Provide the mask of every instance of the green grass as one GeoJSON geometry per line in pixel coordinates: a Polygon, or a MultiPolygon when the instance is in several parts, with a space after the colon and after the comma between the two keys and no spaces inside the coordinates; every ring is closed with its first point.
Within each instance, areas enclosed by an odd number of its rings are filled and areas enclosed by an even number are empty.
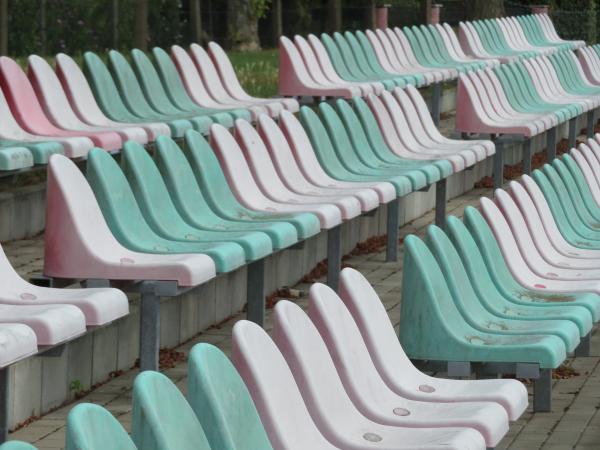
{"type": "Polygon", "coordinates": [[[244,89],[251,95],[259,97],[271,97],[277,94],[278,74],[278,53],[277,49],[269,49],[250,52],[238,52],[228,51],[227,53],[232,62],[237,75],[244,89]]]}

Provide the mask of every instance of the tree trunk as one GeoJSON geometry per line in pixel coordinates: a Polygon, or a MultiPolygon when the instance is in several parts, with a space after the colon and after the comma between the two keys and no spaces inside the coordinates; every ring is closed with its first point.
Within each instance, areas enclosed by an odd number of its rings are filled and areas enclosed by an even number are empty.
{"type": "Polygon", "coordinates": [[[40,0],[40,30],[41,46],[41,50],[42,54],[47,54],[47,43],[46,20],[46,0],[40,0]]]}
{"type": "Polygon", "coordinates": [[[504,4],[503,0],[470,0],[465,2],[466,15],[469,20],[474,20],[492,18],[501,17],[505,15],[504,4]]]}
{"type": "Polygon", "coordinates": [[[148,0],[136,0],[135,26],[134,33],[134,46],[143,51],[147,51],[149,38],[148,21],[148,0]]]}
{"type": "Polygon", "coordinates": [[[228,0],[227,7],[228,38],[232,49],[245,51],[246,50],[256,50],[260,48],[258,34],[258,19],[252,9],[251,0],[228,0]]]}
{"type": "Polygon", "coordinates": [[[191,30],[191,41],[200,44],[202,43],[202,33],[201,10],[201,0],[190,0],[189,5],[190,26],[191,30]]]}
{"type": "Polygon", "coordinates": [[[111,19],[112,45],[113,49],[119,49],[119,0],[112,0],[111,5],[111,19]]]}
{"type": "Polygon", "coordinates": [[[367,12],[367,22],[366,27],[374,30],[377,26],[376,19],[376,4],[375,0],[370,0],[368,1],[367,12]]]}
{"type": "Polygon", "coordinates": [[[8,0],[0,0],[0,55],[8,55],[8,26],[9,28],[8,19],[8,0]]]}
{"type": "Polygon", "coordinates": [[[277,46],[279,41],[279,37],[283,34],[282,25],[282,0],[273,0],[271,6],[272,32],[273,46],[277,46]]]}
{"type": "Polygon", "coordinates": [[[432,1],[430,0],[420,0],[420,5],[421,15],[423,22],[427,24],[431,23],[431,13],[432,1]]]}
{"type": "Polygon", "coordinates": [[[330,34],[336,31],[341,31],[342,25],[342,0],[327,0],[327,7],[328,11],[327,18],[328,25],[327,26],[327,30],[330,34]]]}

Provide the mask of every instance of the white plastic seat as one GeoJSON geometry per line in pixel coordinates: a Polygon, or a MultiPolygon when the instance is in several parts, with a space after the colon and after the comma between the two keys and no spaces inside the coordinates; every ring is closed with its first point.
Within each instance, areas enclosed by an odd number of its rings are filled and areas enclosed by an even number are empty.
{"type": "Polygon", "coordinates": [[[492,402],[463,402],[459,399],[454,402],[433,402],[412,400],[393,392],[383,381],[374,365],[356,324],[343,302],[331,288],[316,282],[310,288],[309,315],[327,347],[346,391],[356,408],[365,416],[376,422],[394,426],[421,427],[462,427],[475,429],[485,437],[487,447],[495,447],[508,430],[508,416],[506,411],[500,404],[492,402]]]}
{"type": "Polygon", "coordinates": [[[444,428],[427,427],[417,428],[400,425],[406,419],[389,417],[389,422],[384,425],[381,416],[376,420],[365,417],[350,400],[338,376],[333,362],[322,339],[314,325],[300,307],[288,301],[281,301],[276,304],[274,318],[273,339],[289,366],[311,416],[322,434],[331,442],[339,448],[352,448],[362,440],[376,441],[379,445],[396,449],[455,448],[465,449],[476,448],[485,448],[483,436],[473,429],[452,427],[444,428]]]}
{"type": "Polygon", "coordinates": [[[0,304],[0,323],[20,323],[25,325],[32,329],[36,335],[38,345],[45,346],[49,346],[56,345],[71,340],[80,335],[84,334],[86,330],[85,318],[82,312],[76,306],[55,304],[49,305],[10,305],[0,304]]]}
{"type": "MultiPolygon", "coordinates": [[[[328,204],[279,202],[269,199],[259,187],[243,155],[241,148],[230,133],[223,127],[217,124],[213,124],[210,129],[210,141],[227,179],[229,185],[240,202],[248,208],[259,211],[272,212],[312,212],[320,219],[321,229],[330,229],[340,224],[342,220],[341,210],[332,204],[328,204]]],[[[267,179],[262,182],[269,183],[267,179]]]]}
{"type": "Polygon", "coordinates": [[[37,352],[37,339],[33,330],[29,327],[22,324],[8,323],[0,324],[0,341],[2,344],[0,347],[0,368],[4,368],[37,352]]]}
{"type": "Polygon", "coordinates": [[[419,401],[442,402],[495,402],[501,404],[506,410],[510,421],[518,420],[527,407],[528,401],[527,392],[523,384],[515,380],[455,380],[432,377],[423,373],[416,368],[404,352],[385,308],[375,291],[363,275],[351,268],[344,268],[340,275],[340,295],[359,329],[370,354],[371,358],[381,377],[392,391],[405,398],[419,401]]]}
{"type": "Polygon", "coordinates": [[[236,75],[230,60],[224,50],[215,42],[208,43],[208,51],[218,71],[224,86],[230,95],[234,98],[239,100],[262,103],[269,103],[277,101],[283,105],[289,112],[297,112],[299,109],[299,103],[295,99],[289,98],[264,99],[251,96],[244,91],[236,75]]]}
{"type": "Polygon", "coordinates": [[[235,124],[235,135],[257,183],[261,190],[272,200],[285,203],[318,203],[332,204],[338,207],[344,220],[349,220],[361,214],[361,205],[358,199],[351,195],[303,194],[296,193],[288,188],[280,177],[272,162],[266,146],[255,128],[248,121],[237,120],[235,124]]]}
{"type": "Polygon", "coordinates": [[[379,205],[378,195],[375,191],[369,188],[362,188],[358,183],[356,187],[323,187],[312,183],[305,177],[293,156],[291,148],[282,131],[273,120],[265,115],[261,115],[257,123],[257,129],[269,153],[272,163],[276,169],[279,177],[286,186],[291,190],[300,194],[329,196],[334,195],[353,196],[359,200],[363,212],[369,211],[375,208],[379,205]]]}
{"type": "Polygon", "coordinates": [[[140,280],[175,280],[182,286],[197,286],[215,277],[216,273],[214,262],[209,256],[202,254],[159,255],[131,251],[122,246],[112,234],[103,216],[93,192],[84,176],[73,162],[61,155],[53,155],[50,160],[48,174],[44,266],[44,274],[48,276],[73,279],[140,280]]]}

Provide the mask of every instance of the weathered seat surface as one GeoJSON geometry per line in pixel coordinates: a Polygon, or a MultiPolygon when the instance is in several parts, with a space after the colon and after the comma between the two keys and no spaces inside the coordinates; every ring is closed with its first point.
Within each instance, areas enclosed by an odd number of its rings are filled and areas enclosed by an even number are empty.
{"type": "Polygon", "coordinates": [[[194,412],[179,389],[171,380],[161,373],[150,371],[144,371],[135,378],[133,389],[132,430],[131,437],[137,448],[147,450],[211,450],[210,446],[203,429],[194,412]]]}
{"type": "Polygon", "coordinates": [[[69,413],[67,419],[67,426],[65,448],[67,450],[99,450],[103,449],[136,450],[137,448],[126,431],[116,418],[108,411],[99,405],[88,403],[83,403],[75,406],[69,413]]]}
{"type": "Polygon", "coordinates": [[[234,450],[271,450],[272,448],[248,389],[228,357],[216,347],[205,343],[194,345],[190,353],[188,371],[188,401],[195,412],[204,430],[211,449],[234,450]]]}

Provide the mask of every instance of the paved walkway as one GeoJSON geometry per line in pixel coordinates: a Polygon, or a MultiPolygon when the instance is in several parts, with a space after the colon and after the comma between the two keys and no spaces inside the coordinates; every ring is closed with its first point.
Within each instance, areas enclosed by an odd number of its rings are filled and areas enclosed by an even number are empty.
{"type": "MultiPolygon", "coordinates": [[[[575,358],[568,361],[567,366],[577,374],[555,381],[553,391],[553,412],[532,414],[528,412],[517,422],[511,425],[510,432],[497,448],[516,450],[600,449],[600,346],[600,334],[596,329],[592,339],[592,357],[575,358]]],[[[384,251],[365,255],[355,256],[344,261],[366,275],[387,307],[391,319],[397,328],[399,320],[399,302],[402,273],[401,263],[384,263],[384,251]]],[[[96,403],[108,408],[129,431],[131,424],[131,385],[138,371],[131,370],[103,385],[84,397],[79,401],[96,403]]],[[[44,416],[38,420],[12,434],[11,438],[31,442],[41,450],[61,449],[64,445],[66,416],[74,404],[70,404],[44,416]]],[[[9,257],[23,276],[41,272],[43,243],[41,239],[33,239],[8,244],[5,249],[9,257]]],[[[186,353],[198,342],[210,342],[229,354],[231,349],[231,328],[236,321],[243,318],[243,314],[239,314],[226,322],[199,335],[176,350],[186,353]]],[[[481,195],[490,195],[490,190],[478,189],[449,202],[448,213],[460,216],[467,205],[474,205],[481,195]]],[[[423,235],[427,226],[434,220],[432,212],[401,228],[401,236],[413,233],[423,235]]],[[[186,363],[182,362],[165,372],[184,392],[186,384],[186,363]]],[[[271,309],[267,314],[267,330],[271,328],[271,309]]],[[[296,301],[303,307],[308,306],[305,297],[296,301]]],[[[309,286],[305,284],[295,287],[305,292],[309,286]]],[[[402,246],[400,246],[400,262],[402,257],[402,246]]]]}

